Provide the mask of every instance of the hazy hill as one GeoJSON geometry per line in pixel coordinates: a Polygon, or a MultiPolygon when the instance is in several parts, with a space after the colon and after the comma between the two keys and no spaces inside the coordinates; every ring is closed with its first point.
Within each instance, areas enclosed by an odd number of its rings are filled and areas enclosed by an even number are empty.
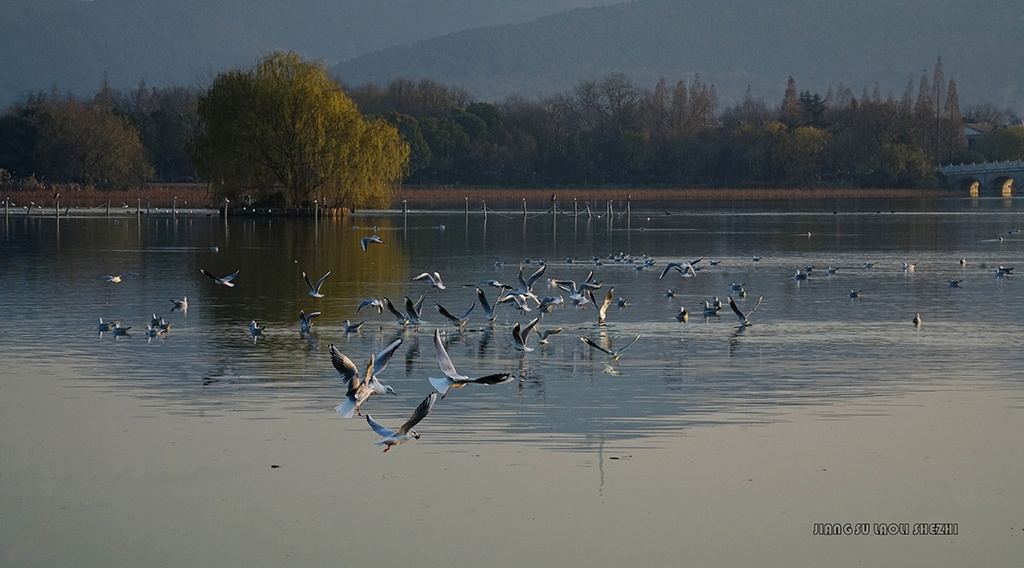
{"type": "Polygon", "coordinates": [[[879,85],[884,93],[902,94],[912,74],[915,92],[923,70],[930,74],[938,56],[943,59],[946,80],[956,78],[961,104],[989,102],[1021,108],[1024,104],[1024,44],[1019,38],[1022,11],[1016,2],[1001,0],[969,5],[953,0],[865,0],[842,4],[809,0],[766,3],[760,0],[640,0],[633,3],[572,10],[527,23],[473,29],[357,57],[333,68],[349,84],[372,80],[381,84],[398,75],[410,78],[429,77],[468,88],[478,99],[488,100],[514,93],[530,98],[571,88],[580,78],[598,78],[612,71],[623,71],[642,86],[652,87],[661,75],[673,82],[699,73],[703,81],[714,84],[724,104],[741,98],[749,85],[754,95],[780,101],[789,75],[796,77],[798,88],[824,92],[831,85],[843,84],[859,91],[879,85]]]}
{"type": "Polygon", "coordinates": [[[231,67],[250,65],[264,52],[277,49],[294,50],[331,64],[387,47],[478,26],[527,21],[570,8],[603,4],[615,0],[522,0],[512,3],[501,0],[379,0],[368,2],[357,0],[73,0],[0,0],[0,107],[31,91],[49,91],[55,84],[60,90],[91,94],[99,88],[105,71],[115,89],[135,86],[143,77],[151,86],[198,84],[215,72],[231,67]]]}

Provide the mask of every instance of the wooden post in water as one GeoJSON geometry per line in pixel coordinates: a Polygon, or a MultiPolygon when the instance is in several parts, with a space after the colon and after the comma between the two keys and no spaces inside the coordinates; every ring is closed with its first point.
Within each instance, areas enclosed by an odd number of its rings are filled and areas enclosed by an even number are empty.
{"type": "Polygon", "coordinates": [[[226,221],[228,217],[228,211],[229,203],[230,203],[229,199],[225,198],[224,205],[224,212],[223,217],[226,221]]]}
{"type": "Polygon", "coordinates": [[[137,217],[140,221],[141,217],[141,198],[137,198],[137,217]]]}
{"type": "Polygon", "coordinates": [[[176,204],[177,196],[174,196],[172,200],[172,215],[176,217],[176,204]]]}
{"type": "Polygon", "coordinates": [[[464,197],[465,201],[465,214],[468,219],[469,208],[468,201],[468,196],[466,196],[464,197]]]}
{"type": "Polygon", "coordinates": [[[59,194],[55,196],[55,218],[59,220],[60,215],[59,214],[59,194]]]}
{"type": "Polygon", "coordinates": [[[484,220],[486,223],[487,217],[486,201],[482,200],[482,209],[484,217],[484,220]]]}
{"type": "Polygon", "coordinates": [[[578,217],[579,214],[578,209],[578,205],[577,198],[573,197],[574,211],[574,218],[578,217]]]}
{"type": "Polygon", "coordinates": [[[524,219],[527,213],[527,208],[526,197],[522,198],[523,207],[524,217],[524,219]]]}
{"type": "Polygon", "coordinates": [[[7,221],[9,217],[9,213],[10,201],[9,197],[5,197],[5,221],[7,221]]]}
{"type": "Polygon", "coordinates": [[[150,214],[150,199],[147,195],[146,199],[147,203],[147,216],[151,215],[150,214]]]}
{"type": "Polygon", "coordinates": [[[108,218],[110,215],[110,201],[109,199],[106,203],[106,214],[108,218]]]}
{"type": "Polygon", "coordinates": [[[626,207],[627,221],[628,221],[631,214],[631,194],[627,194],[627,209],[626,207]]]}

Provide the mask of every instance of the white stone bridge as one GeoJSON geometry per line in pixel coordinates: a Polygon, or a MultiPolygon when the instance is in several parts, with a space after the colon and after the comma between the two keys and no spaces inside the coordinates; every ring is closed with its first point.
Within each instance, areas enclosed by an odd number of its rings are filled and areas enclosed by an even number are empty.
{"type": "Polygon", "coordinates": [[[944,176],[949,186],[965,190],[972,196],[994,196],[1011,197],[1018,186],[1024,183],[1024,161],[1005,161],[954,165],[948,165],[937,168],[937,172],[944,176]]]}

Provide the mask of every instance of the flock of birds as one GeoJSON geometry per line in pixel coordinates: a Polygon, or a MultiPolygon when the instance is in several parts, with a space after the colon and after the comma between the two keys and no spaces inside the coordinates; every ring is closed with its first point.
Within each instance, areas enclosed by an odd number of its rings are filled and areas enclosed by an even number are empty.
{"type": "MultiPolygon", "coordinates": [[[[461,314],[455,315],[439,303],[434,303],[438,314],[461,332],[465,330],[478,301],[489,326],[494,326],[499,305],[505,304],[525,315],[537,313],[527,324],[515,323],[511,330],[512,346],[523,354],[534,350],[529,344],[532,335],[536,333],[540,345],[546,344],[551,336],[563,331],[562,327],[536,329],[544,315],[569,304],[582,310],[594,309],[598,326],[605,326],[611,304],[624,308],[628,300],[615,296],[611,286],[600,300],[594,293],[603,288],[603,282],[594,279],[593,269],[583,280],[549,279],[548,284],[569,296],[540,296],[535,288],[545,273],[549,263],[542,261],[527,277],[523,269],[536,261],[528,259],[520,263],[516,281],[511,285],[492,279],[459,286],[475,288],[476,300],[461,314]],[[489,301],[486,288],[496,289],[495,300],[489,301]]],[[[409,418],[395,430],[385,427],[366,414],[366,422],[380,438],[375,444],[385,446],[384,452],[420,436],[414,428],[428,415],[438,398],[444,399],[451,390],[475,384],[492,386],[507,383],[514,379],[513,373],[499,372],[475,378],[459,374],[442,341],[440,328],[435,328],[432,336],[441,377],[427,377],[433,390],[416,407],[409,418]]],[[[403,341],[400,337],[369,358],[362,374],[356,364],[333,344],[329,347],[331,362],[347,389],[344,401],[334,409],[343,419],[362,414],[361,407],[373,395],[397,394],[394,388],[383,383],[380,376],[403,341]]],[[[422,312],[426,296],[423,292],[415,302],[406,295],[402,311],[387,297],[361,300],[354,313],[369,309],[381,314],[387,310],[403,328],[424,324],[422,312]]],[[[582,335],[580,342],[608,357],[611,363],[605,367],[605,373],[617,375],[616,367],[622,354],[642,337],[640,333],[630,338],[620,347],[613,349],[610,338],[603,334],[599,341],[582,335]]],[[[759,296],[751,309],[742,310],[732,296],[746,297],[745,283],[732,282],[726,299],[741,329],[751,325],[751,316],[764,298],[759,296]]],[[[621,253],[601,258],[592,256],[591,261],[596,267],[608,262],[634,265],[637,271],[653,268],[656,263],[654,258],[621,253]]],[[[684,279],[695,278],[704,256],[687,261],[669,262],[662,267],[659,280],[674,272],[684,279]]],[[[440,274],[435,271],[421,273],[411,279],[439,292],[448,289],[440,274]]],[[[324,298],[323,285],[332,272],[328,271],[314,283],[303,271],[302,277],[313,300],[324,298]]],[[[155,314],[145,330],[148,338],[169,332],[170,323],[155,314]]],[[[97,331],[125,336],[132,327],[99,318],[97,331]]],[[[240,271],[220,277],[200,267],[200,272],[216,285],[233,288],[240,271]]],[[[706,318],[718,315],[724,304],[717,296],[703,301],[701,314],[706,318]]],[[[299,310],[299,332],[309,332],[320,312],[299,310]]],[[[793,279],[798,283],[810,279],[815,267],[795,268],[793,279]]],[[[265,327],[252,320],[248,328],[254,343],[263,335],[265,327]]],[[[172,311],[188,312],[188,298],[172,299],[172,311]]],[[[345,334],[358,332],[365,321],[344,321],[345,334]]],[[[370,244],[384,244],[377,234],[359,240],[364,253],[370,244]]],[[[119,283],[135,272],[103,277],[106,282],[119,283]]],[[[995,271],[996,277],[1010,276],[1015,268],[1001,265],[995,271]]],[[[687,321],[689,315],[684,305],[675,316],[679,322],[687,321]]],[[[916,264],[902,263],[904,272],[915,272],[916,264]]],[[[960,287],[963,279],[950,279],[949,287],[960,287]]],[[[863,290],[850,290],[849,298],[859,298],[863,290]]],[[[916,327],[923,323],[918,312],[911,321],[916,327]]],[[[581,264],[576,258],[565,258],[566,264],[581,264]]],[[[827,274],[834,275],[839,269],[828,265],[827,274]]],[[[666,288],[665,297],[674,298],[675,291],[666,288]]],[[[874,269],[875,263],[863,263],[864,270],[874,269]]],[[[754,255],[750,261],[759,262],[762,258],[754,255]]],[[[719,263],[709,259],[708,265],[715,266],[719,263]]],[[[966,266],[966,259],[960,259],[960,266],[966,266]]],[[[505,266],[503,262],[496,262],[495,267],[505,266]]]]}

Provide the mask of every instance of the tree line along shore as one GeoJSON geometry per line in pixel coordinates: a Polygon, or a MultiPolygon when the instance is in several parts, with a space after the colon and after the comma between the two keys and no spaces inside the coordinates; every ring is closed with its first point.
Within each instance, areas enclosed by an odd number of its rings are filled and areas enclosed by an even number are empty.
{"type": "Polygon", "coordinates": [[[573,89],[534,101],[514,97],[495,103],[475,101],[464,89],[426,80],[350,86],[331,76],[321,62],[306,60],[294,53],[270,53],[252,67],[222,73],[205,89],[180,87],[148,88],[144,82],[131,92],[118,92],[105,83],[93,97],[77,98],[57,92],[33,94],[0,116],[0,190],[38,202],[57,192],[85,200],[104,199],[135,207],[142,198],[166,199],[155,187],[173,182],[172,191],[193,191],[187,201],[219,207],[226,203],[285,208],[386,208],[400,195],[444,195],[446,199],[484,199],[489,192],[633,195],[635,199],[757,199],[897,194],[907,190],[928,191],[944,187],[934,170],[939,164],[1024,158],[1024,126],[996,128],[969,147],[964,134],[965,122],[1009,121],[1009,113],[989,104],[960,108],[955,79],[946,81],[941,62],[898,95],[865,89],[858,95],[841,84],[823,94],[800,89],[792,76],[776,104],[747,93],[745,99],[721,110],[713,87],[697,78],[671,83],[664,78],[648,90],[615,73],[596,80],[581,80],[573,89]]]}

